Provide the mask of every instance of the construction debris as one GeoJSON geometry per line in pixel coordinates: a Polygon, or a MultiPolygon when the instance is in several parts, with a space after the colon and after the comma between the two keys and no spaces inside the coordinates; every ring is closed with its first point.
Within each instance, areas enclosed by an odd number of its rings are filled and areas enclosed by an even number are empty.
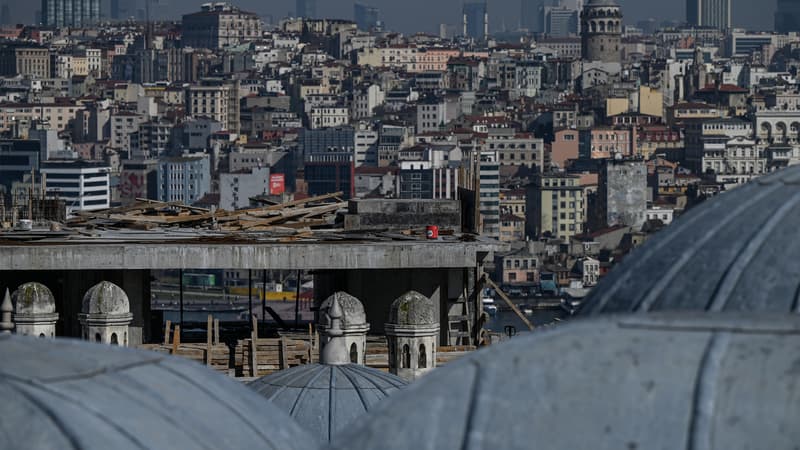
{"type": "Polygon", "coordinates": [[[142,230],[170,227],[207,229],[226,232],[292,230],[309,230],[316,227],[328,226],[334,223],[336,212],[348,206],[341,198],[342,192],[298,200],[282,204],[235,211],[215,210],[189,206],[174,202],[163,202],[145,199],[136,199],[136,204],[97,211],[78,213],[78,217],[68,220],[67,225],[71,227],[100,227],[109,229],[122,228],[142,230]]]}

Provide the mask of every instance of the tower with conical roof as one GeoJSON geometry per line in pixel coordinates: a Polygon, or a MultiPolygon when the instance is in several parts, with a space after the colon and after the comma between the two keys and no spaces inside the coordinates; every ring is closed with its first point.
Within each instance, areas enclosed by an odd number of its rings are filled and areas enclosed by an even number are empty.
{"type": "Polygon", "coordinates": [[[622,10],[616,0],[589,0],[585,3],[581,17],[581,31],[583,60],[592,62],[621,63],[622,10]]]}

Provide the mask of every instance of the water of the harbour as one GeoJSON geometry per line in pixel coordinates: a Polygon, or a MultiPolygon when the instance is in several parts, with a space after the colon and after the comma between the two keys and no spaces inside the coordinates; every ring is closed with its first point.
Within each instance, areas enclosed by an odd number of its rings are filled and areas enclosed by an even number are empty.
{"type": "MultiPolygon", "coordinates": [[[[506,333],[506,326],[511,326],[515,328],[517,333],[520,334],[529,332],[528,328],[520,318],[512,311],[498,311],[496,315],[487,321],[486,328],[494,332],[501,333],[506,333]]],[[[565,311],[559,309],[555,310],[534,310],[532,314],[525,316],[534,326],[540,326],[549,324],[560,321],[566,320],[569,316],[565,311]]]]}

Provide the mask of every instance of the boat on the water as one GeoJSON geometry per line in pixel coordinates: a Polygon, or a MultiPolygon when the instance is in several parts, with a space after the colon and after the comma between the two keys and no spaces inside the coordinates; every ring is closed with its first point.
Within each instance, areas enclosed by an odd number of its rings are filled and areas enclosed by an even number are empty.
{"type": "Polygon", "coordinates": [[[485,312],[490,316],[494,316],[497,314],[498,308],[493,297],[484,297],[482,300],[483,308],[484,312],[485,312]]]}

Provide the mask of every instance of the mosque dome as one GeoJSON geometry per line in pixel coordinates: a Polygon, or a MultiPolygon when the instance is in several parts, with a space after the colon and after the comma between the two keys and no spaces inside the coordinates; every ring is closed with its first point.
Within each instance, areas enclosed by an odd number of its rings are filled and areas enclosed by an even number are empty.
{"type": "Polygon", "coordinates": [[[130,313],[129,301],[127,295],[119,286],[107,281],[102,281],[88,290],[84,296],[82,306],[82,313],[92,315],[124,315],[130,313]]]}
{"type": "Polygon", "coordinates": [[[350,426],[356,426],[358,418],[362,417],[377,404],[393,393],[407,384],[403,379],[393,375],[355,364],[339,365],[312,364],[294,367],[261,378],[248,385],[284,411],[288,412],[301,426],[320,441],[325,443],[332,442],[334,435],[350,426]]]}
{"type": "Polygon", "coordinates": [[[45,340],[0,334],[0,388],[1,446],[9,448],[98,449],[145,448],[172,448],[313,449],[318,446],[284,412],[238,383],[197,364],[172,356],[117,347],[99,346],[72,340],[45,340]]]}
{"type": "Polygon", "coordinates": [[[785,315],[689,314],[674,313],[599,317],[567,323],[473,353],[427,375],[374,409],[365,423],[338,436],[334,447],[352,450],[429,448],[510,449],[670,449],[695,448],[735,450],[750,448],[793,449],[800,440],[800,429],[795,422],[800,415],[797,382],[800,372],[800,320],[785,315]]]}
{"type": "MultiPolygon", "coordinates": [[[[366,316],[363,305],[360,300],[344,292],[337,292],[321,303],[319,310],[321,317],[327,317],[333,303],[334,298],[338,301],[342,311],[341,324],[342,328],[361,327],[367,325],[366,316]]],[[[323,324],[323,327],[328,324],[323,324]]]]}
{"type": "Polygon", "coordinates": [[[411,291],[404,294],[393,302],[390,308],[389,323],[403,326],[426,325],[431,325],[439,323],[433,302],[428,298],[417,292],[411,291]]]}
{"type": "Polygon", "coordinates": [[[693,209],[632,253],[601,282],[587,299],[580,314],[668,311],[720,311],[794,313],[799,312],[800,280],[797,276],[797,257],[800,253],[800,239],[796,238],[800,224],[800,166],[794,166],[761,178],[718,196],[693,209]]]}
{"type": "Polygon", "coordinates": [[[55,298],[49,288],[42,284],[35,282],[31,282],[21,285],[12,295],[12,300],[15,307],[15,315],[30,315],[53,314],[56,312],[55,298]]]}

